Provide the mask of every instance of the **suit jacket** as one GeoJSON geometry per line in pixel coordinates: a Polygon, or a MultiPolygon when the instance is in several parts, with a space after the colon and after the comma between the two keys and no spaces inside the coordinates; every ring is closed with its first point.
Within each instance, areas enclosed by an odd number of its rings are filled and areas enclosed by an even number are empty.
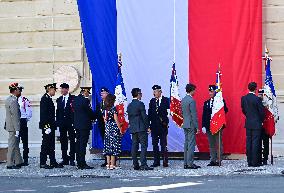
{"type": "Polygon", "coordinates": [[[6,131],[11,132],[20,131],[20,116],[21,118],[20,110],[18,102],[17,97],[13,95],[11,95],[6,99],[5,104],[6,114],[5,123],[5,127],[4,127],[6,131]]]}
{"type": "MultiPolygon", "coordinates": [[[[212,103],[214,102],[214,100],[211,102],[211,99],[210,99],[206,101],[205,101],[203,106],[202,123],[202,127],[205,127],[207,132],[210,131],[210,123],[212,111],[211,103],[212,103]]],[[[228,111],[228,110],[225,100],[223,100],[224,104],[224,109],[226,114],[228,111]]]]}
{"type": "Polygon", "coordinates": [[[103,102],[100,103],[100,104],[96,106],[96,107],[97,123],[99,128],[101,131],[105,131],[105,124],[104,120],[103,116],[104,117],[103,113],[105,109],[105,106],[103,102]]]}
{"type": "Polygon", "coordinates": [[[56,114],[56,122],[58,127],[63,127],[64,125],[68,126],[72,126],[74,123],[74,113],[73,104],[75,97],[74,95],[69,94],[68,100],[66,103],[66,107],[63,100],[63,96],[60,96],[56,101],[57,105],[56,114]],[[65,109],[64,107],[65,105],[65,109]]]}
{"type": "Polygon", "coordinates": [[[89,99],[86,98],[81,94],[76,97],[75,97],[73,105],[74,107],[74,128],[80,130],[91,130],[92,128],[92,121],[96,119],[96,115],[94,111],[92,110],[89,99]]]}
{"type": "Polygon", "coordinates": [[[136,99],[133,99],[131,103],[128,105],[127,110],[129,122],[129,130],[131,134],[144,131],[146,132],[149,127],[148,117],[147,116],[144,103],[136,99]]]}
{"type": "Polygon", "coordinates": [[[170,103],[169,98],[162,96],[161,102],[160,103],[157,109],[157,103],[155,98],[153,98],[151,99],[149,104],[148,115],[150,123],[151,132],[152,134],[167,133],[168,131],[168,126],[169,122],[168,115],[168,110],[170,107],[170,103]]]}
{"type": "Polygon", "coordinates": [[[186,95],[182,100],[181,103],[182,107],[183,123],[182,128],[185,128],[198,129],[198,123],[196,107],[196,103],[194,99],[190,95],[186,95]]]}
{"type": "Polygon", "coordinates": [[[55,107],[51,97],[46,93],[42,96],[40,103],[40,120],[39,127],[40,129],[51,128],[52,130],[56,130],[55,112],[55,107]]]}
{"type": "Polygon", "coordinates": [[[245,128],[249,130],[261,130],[262,128],[262,124],[265,116],[264,113],[264,107],[261,101],[255,94],[251,93],[249,93],[241,98],[241,105],[243,114],[246,116],[245,124],[245,128]]]}

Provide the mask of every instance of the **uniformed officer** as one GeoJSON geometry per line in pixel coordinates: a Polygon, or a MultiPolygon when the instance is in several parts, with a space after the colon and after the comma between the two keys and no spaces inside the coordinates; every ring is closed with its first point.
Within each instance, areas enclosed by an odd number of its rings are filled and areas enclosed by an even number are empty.
{"type": "Polygon", "coordinates": [[[46,93],[42,96],[40,103],[40,121],[39,126],[42,131],[42,142],[40,156],[40,168],[48,169],[57,168],[63,168],[63,165],[56,162],[55,153],[55,132],[56,128],[55,115],[55,107],[52,98],[55,94],[57,88],[56,87],[56,83],[52,83],[54,84],[49,84],[45,86],[46,93]],[[47,155],[49,155],[50,162],[50,166],[46,164],[47,159],[47,155]]]}
{"type": "Polygon", "coordinates": [[[57,105],[56,114],[56,122],[60,132],[60,141],[61,145],[62,157],[63,161],[60,163],[63,165],[68,165],[75,166],[75,153],[76,149],[75,140],[75,130],[73,125],[74,123],[74,115],[73,104],[75,96],[70,94],[69,91],[69,85],[66,83],[64,83],[60,85],[62,95],[56,100],[57,105]],[[70,142],[70,146],[69,157],[67,153],[68,149],[68,138],[70,142]]]}
{"type": "Polygon", "coordinates": [[[157,85],[152,86],[154,98],[153,97],[150,101],[148,113],[148,117],[149,117],[153,149],[154,157],[154,161],[153,165],[150,166],[152,167],[156,167],[160,166],[160,158],[159,143],[160,143],[162,155],[163,157],[163,167],[168,167],[167,137],[168,133],[168,126],[169,122],[168,115],[168,110],[170,107],[170,103],[169,98],[162,96],[162,93],[161,86],[157,85]]]}
{"type": "MultiPolygon", "coordinates": [[[[270,135],[266,134],[264,127],[262,130],[262,147],[260,151],[262,152],[262,160],[261,160],[263,165],[267,165],[268,158],[269,154],[269,136],[270,135]]],[[[263,101],[263,97],[264,91],[263,89],[259,89],[258,92],[258,97],[259,97],[261,101],[263,101]]],[[[264,108],[266,108],[265,105],[264,108]]]]}
{"type": "MultiPolygon", "coordinates": [[[[210,99],[209,99],[204,102],[202,120],[202,131],[204,134],[207,133],[208,140],[209,144],[210,152],[210,163],[206,166],[219,166],[219,164],[217,161],[217,156],[219,151],[217,151],[220,145],[220,151],[221,149],[220,155],[221,153],[220,158],[222,158],[223,151],[222,136],[223,129],[222,128],[219,132],[214,135],[213,136],[210,130],[210,122],[211,118],[212,110],[214,99],[214,97],[216,93],[216,86],[214,85],[209,85],[209,93],[210,99]],[[220,144],[219,143],[219,133],[220,131],[221,139],[220,144]]],[[[225,113],[229,112],[224,99],[224,107],[225,113]]]]}
{"type": "Polygon", "coordinates": [[[90,92],[91,87],[81,87],[81,91],[79,95],[75,98],[73,105],[74,109],[74,127],[76,131],[76,158],[78,169],[93,169],[93,167],[88,166],[85,160],[86,150],[87,145],[90,133],[90,131],[92,128],[92,121],[96,120],[95,112],[92,110],[90,102],[88,98],[91,93],[90,92]]]}
{"type": "Polygon", "coordinates": [[[23,148],[23,157],[25,165],[28,165],[28,155],[29,151],[28,142],[28,128],[27,124],[28,122],[32,117],[32,110],[30,102],[27,98],[22,95],[22,92],[24,88],[22,85],[19,85],[20,97],[19,95],[18,101],[20,108],[21,115],[20,124],[21,129],[20,130],[20,139],[22,140],[23,148]]]}
{"type": "Polygon", "coordinates": [[[4,129],[9,133],[8,136],[9,136],[8,141],[7,165],[7,169],[19,169],[22,167],[20,166],[25,166],[22,159],[20,152],[19,144],[20,122],[20,112],[19,105],[17,99],[20,95],[20,92],[18,87],[18,83],[12,83],[9,87],[10,92],[10,96],[6,99],[5,104],[6,113],[5,124],[4,129]]]}
{"type": "MultiPolygon", "coordinates": [[[[106,87],[102,87],[100,91],[101,95],[101,99],[102,99],[101,103],[96,107],[96,113],[98,117],[97,118],[97,122],[101,137],[104,142],[105,130],[104,113],[105,109],[105,101],[106,97],[109,93],[109,91],[106,87]]],[[[106,156],[104,163],[100,166],[102,167],[106,167],[107,163],[106,156]]]]}

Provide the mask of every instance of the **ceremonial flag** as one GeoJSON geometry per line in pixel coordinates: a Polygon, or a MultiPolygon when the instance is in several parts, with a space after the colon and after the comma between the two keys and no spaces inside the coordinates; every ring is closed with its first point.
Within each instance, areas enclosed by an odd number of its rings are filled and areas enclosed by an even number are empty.
{"type": "Polygon", "coordinates": [[[118,119],[119,121],[122,125],[122,132],[125,133],[128,127],[128,123],[126,120],[126,116],[125,109],[127,106],[127,101],[125,89],[123,80],[122,75],[121,68],[122,66],[121,53],[118,57],[118,72],[117,79],[116,83],[115,92],[116,99],[115,104],[118,114],[118,119]]]}
{"type": "Polygon", "coordinates": [[[220,78],[221,78],[220,66],[219,65],[219,69],[216,74],[217,75],[216,86],[216,93],[213,100],[212,112],[211,117],[210,124],[210,128],[211,132],[213,135],[217,133],[225,126],[226,122],[224,106],[224,102],[222,94],[221,82],[220,78]]]}
{"type": "Polygon", "coordinates": [[[172,67],[172,73],[170,81],[170,111],[172,118],[172,119],[177,125],[179,128],[183,124],[183,120],[181,106],[181,99],[179,94],[179,90],[178,87],[179,87],[176,73],[175,64],[175,62],[172,67]]]}
{"type": "Polygon", "coordinates": [[[264,91],[263,102],[266,108],[265,109],[265,119],[263,125],[264,128],[267,135],[268,134],[271,138],[275,133],[275,124],[279,118],[277,102],[276,94],[272,78],[271,67],[270,69],[270,64],[272,60],[268,55],[268,50],[266,49],[264,60],[265,60],[265,64],[266,76],[265,80],[264,91]]]}

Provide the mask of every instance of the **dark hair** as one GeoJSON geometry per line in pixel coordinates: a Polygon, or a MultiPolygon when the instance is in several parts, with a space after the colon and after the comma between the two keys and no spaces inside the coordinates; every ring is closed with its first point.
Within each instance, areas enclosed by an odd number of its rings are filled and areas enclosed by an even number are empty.
{"type": "Polygon", "coordinates": [[[106,97],[105,102],[105,106],[106,110],[110,110],[114,105],[116,97],[116,96],[112,94],[108,94],[106,97]]]}
{"type": "Polygon", "coordinates": [[[140,91],[141,93],[141,89],[139,88],[133,88],[131,92],[133,98],[136,98],[138,95],[140,91]]]}
{"type": "Polygon", "coordinates": [[[191,84],[187,84],[186,87],[186,92],[189,93],[195,90],[196,88],[196,86],[195,85],[190,83],[191,84]]]}
{"type": "Polygon", "coordinates": [[[10,92],[11,94],[18,89],[16,88],[10,88],[10,92]]]}
{"type": "Polygon", "coordinates": [[[248,88],[250,92],[252,92],[256,91],[257,85],[258,84],[254,82],[250,82],[248,85],[248,88]]]}

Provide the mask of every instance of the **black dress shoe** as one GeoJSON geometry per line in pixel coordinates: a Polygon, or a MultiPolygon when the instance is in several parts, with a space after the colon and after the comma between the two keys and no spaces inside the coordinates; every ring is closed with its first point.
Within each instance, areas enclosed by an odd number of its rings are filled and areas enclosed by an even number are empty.
{"type": "Polygon", "coordinates": [[[53,167],[46,164],[42,165],[40,165],[40,168],[47,169],[53,169],[53,167]]]}
{"type": "Polygon", "coordinates": [[[85,166],[78,166],[78,169],[84,170],[85,169],[93,169],[95,168],[87,165],[83,165],[85,166]]]}
{"type": "Polygon", "coordinates": [[[30,164],[23,162],[25,163],[22,163],[15,166],[21,167],[28,166],[30,164]]]}
{"type": "Polygon", "coordinates": [[[54,163],[56,164],[52,164],[51,167],[56,168],[64,168],[63,164],[61,163],[57,164],[59,163],[54,163]]]}
{"type": "Polygon", "coordinates": [[[280,174],[284,175],[284,170],[280,172],[282,173],[280,174]]]}
{"type": "Polygon", "coordinates": [[[159,167],[161,165],[157,163],[155,163],[150,166],[150,167],[154,168],[155,167],[159,167]]]}
{"type": "Polygon", "coordinates": [[[188,169],[197,169],[201,168],[201,167],[194,164],[192,166],[188,166],[187,170],[188,169]]]}
{"type": "Polygon", "coordinates": [[[106,167],[107,163],[103,163],[102,165],[101,163],[101,167],[106,167]]]}
{"type": "Polygon", "coordinates": [[[142,166],[144,167],[140,167],[140,170],[145,171],[153,170],[154,168],[146,166],[142,166]]]}
{"type": "Polygon", "coordinates": [[[74,160],[70,160],[70,166],[75,166],[76,165],[74,160]]]}
{"type": "Polygon", "coordinates": [[[184,165],[184,169],[188,169],[188,165],[184,165]]]}
{"type": "Polygon", "coordinates": [[[140,170],[140,166],[134,166],[134,170],[140,170]]]}
{"type": "Polygon", "coordinates": [[[206,166],[219,166],[219,163],[218,162],[214,162],[212,161],[206,166]]]}
{"type": "Polygon", "coordinates": [[[59,163],[60,164],[64,166],[65,165],[69,165],[69,161],[65,160],[59,163]]]}
{"type": "Polygon", "coordinates": [[[22,167],[20,166],[7,166],[7,169],[20,169],[22,167]]]}

